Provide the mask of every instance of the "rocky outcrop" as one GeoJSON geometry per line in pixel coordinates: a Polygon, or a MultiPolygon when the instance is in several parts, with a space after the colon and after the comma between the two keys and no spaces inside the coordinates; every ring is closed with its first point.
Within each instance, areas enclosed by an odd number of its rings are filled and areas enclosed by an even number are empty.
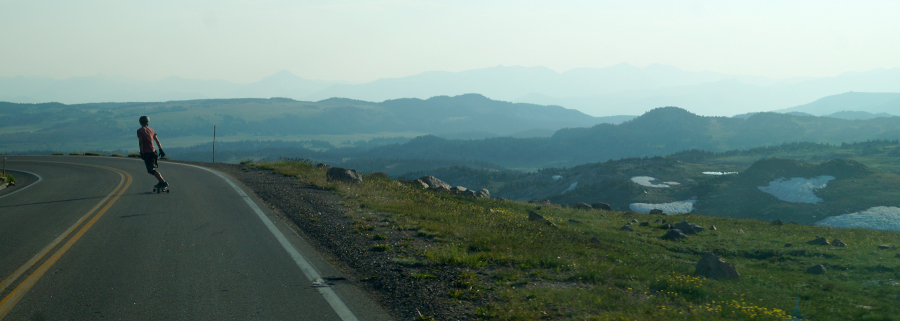
{"type": "Polygon", "coordinates": [[[819,237],[811,241],[808,241],[807,244],[814,245],[831,245],[829,241],[825,238],[823,237],[819,237]]]}
{"type": "Polygon", "coordinates": [[[654,215],[662,215],[666,214],[660,209],[651,209],[649,212],[649,214],[654,215]]]}
{"type": "Polygon", "coordinates": [[[687,234],[686,236],[681,230],[675,229],[669,229],[663,237],[662,235],[662,239],[669,240],[674,240],[683,239],[687,238],[687,234]]]}
{"type": "Polygon", "coordinates": [[[840,247],[845,247],[848,245],[841,240],[839,239],[835,239],[831,242],[833,246],[840,247]]]}
{"type": "Polygon", "coordinates": [[[489,191],[488,190],[483,188],[483,189],[480,190],[476,192],[476,197],[479,198],[490,198],[491,196],[489,191]]]}
{"type": "Polygon", "coordinates": [[[433,190],[450,191],[451,189],[450,185],[433,176],[424,176],[418,179],[425,183],[429,186],[428,188],[433,190]]]}
{"type": "Polygon", "coordinates": [[[591,206],[592,208],[597,210],[612,211],[611,207],[609,204],[605,203],[593,203],[595,204],[591,204],[591,206]]]}
{"type": "Polygon", "coordinates": [[[352,169],[347,169],[335,167],[327,169],[326,178],[330,181],[340,181],[350,183],[362,183],[363,179],[362,176],[352,169]]]}
{"type": "Polygon", "coordinates": [[[711,253],[707,253],[697,262],[696,267],[695,274],[711,279],[739,279],[740,275],[734,266],[731,264],[711,253]]]}
{"type": "Polygon", "coordinates": [[[683,233],[688,234],[695,234],[703,231],[705,229],[700,226],[696,224],[687,222],[688,221],[682,221],[680,222],[679,222],[674,225],[674,229],[678,229],[682,231],[683,233]]]}

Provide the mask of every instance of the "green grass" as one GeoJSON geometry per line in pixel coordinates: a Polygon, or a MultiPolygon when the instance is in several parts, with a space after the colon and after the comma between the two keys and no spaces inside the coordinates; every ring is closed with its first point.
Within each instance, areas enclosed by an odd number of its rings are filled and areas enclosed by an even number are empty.
{"type": "Polygon", "coordinates": [[[16,181],[14,176],[8,173],[4,174],[6,175],[0,174],[0,176],[1,176],[6,178],[6,182],[10,182],[15,183],[15,181],[16,181]]]}
{"type": "Polygon", "coordinates": [[[784,320],[785,311],[792,311],[798,298],[805,316],[815,320],[890,320],[900,314],[900,286],[862,284],[869,281],[900,279],[900,260],[895,249],[878,250],[880,244],[898,245],[900,233],[855,229],[837,229],[791,224],[774,226],[769,222],[697,215],[661,216],[624,216],[622,212],[586,211],[544,204],[539,211],[527,203],[461,197],[423,190],[382,178],[366,175],[364,184],[354,185],[326,181],[324,171],[302,161],[253,164],[341,194],[347,208],[367,211],[348,213],[358,221],[360,237],[373,238],[366,233],[406,233],[416,239],[405,252],[391,251],[388,244],[375,245],[396,262],[409,266],[429,265],[429,269],[460,269],[472,271],[448,280],[437,278],[454,289],[447,295],[450,300],[478,302],[470,313],[476,318],[504,320],[557,319],[612,320],[784,320]],[[705,231],[678,242],[662,240],[658,222],[645,227],[634,225],[635,233],[618,230],[625,222],[635,219],[653,222],[657,217],[673,222],[684,220],[706,227],[717,225],[718,231],[705,231]],[[696,260],[709,251],[735,265],[742,277],[738,280],[709,280],[694,275],[696,260]],[[805,244],[818,236],[841,239],[849,246],[841,248],[805,244]],[[526,220],[531,209],[557,225],[558,229],[526,220]],[[805,274],[807,267],[823,263],[829,271],[822,275],[805,274]],[[375,212],[380,216],[377,227],[364,219],[375,212]],[[582,223],[569,223],[570,218],[582,223]]]}

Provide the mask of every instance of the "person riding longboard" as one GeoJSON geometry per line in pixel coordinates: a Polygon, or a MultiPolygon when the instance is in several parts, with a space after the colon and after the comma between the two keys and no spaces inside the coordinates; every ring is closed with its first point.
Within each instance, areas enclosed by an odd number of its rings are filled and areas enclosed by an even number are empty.
{"type": "Polygon", "coordinates": [[[168,184],[163,178],[160,172],[155,169],[158,168],[158,157],[165,157],[165,154],[162,148],[159,140],[154,130],[148,126],[149,122],[149,116],[142,116],[138,119],[142,127],[136,131],[139,140],[140,154],[141,157],[144,161],[148,173],[156,177],[159,182],[154,188],[167,188],[168,184]],[[154,139],[159,149],[159,155],[157,155],[153,143],[154,139]]]}

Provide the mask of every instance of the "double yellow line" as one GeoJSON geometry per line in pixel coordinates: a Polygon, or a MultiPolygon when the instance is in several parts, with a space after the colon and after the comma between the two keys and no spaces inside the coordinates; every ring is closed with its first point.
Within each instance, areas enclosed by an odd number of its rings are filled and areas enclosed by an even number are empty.
{"type": "Polygon", "coordinates": [[[105,197],[68,229],[0,283],[0,294],[46,256],[56,248],[56,251],[23,280],[5,297],[0,302],[0,320],[2,320],[43,275],[86,233],[125,192],[132,182],[132,176],[127,172],[110,167],[84,164],[40,161],[34,162],[55,163],[96,167],[112,171],[120,175],[121,179],[116,188],[105,197]],[[62,241],[67,241],[61,246],[57,248],[62,241]]]}

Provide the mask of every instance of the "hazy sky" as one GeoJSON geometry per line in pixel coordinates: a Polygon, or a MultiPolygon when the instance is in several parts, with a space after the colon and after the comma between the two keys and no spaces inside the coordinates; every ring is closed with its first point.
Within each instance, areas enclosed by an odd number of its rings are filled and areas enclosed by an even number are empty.
{"type": "Polygon", "coordinates": [[[360,82],[411,75],[426,71],[458,71],[502,65],[545,66],[560,72],[577,67],[604,67],[624,62],[639,66],[660,63],[693,71],[708,70],[722,73],[773,77],[833,76],[843,72],[900,67],[900,1],[724,1],[488,1],[416,1],[410,0],[376,1],[351,0],[341,1],[228,1],[86,0],[80,1],[0,0],[0,76],[35,76],[61,78],[102,74],[148,80],[174,76],[199,79],[221,79],[243,83],[256,81],[283,69],[305,78],[360,82]]]}

